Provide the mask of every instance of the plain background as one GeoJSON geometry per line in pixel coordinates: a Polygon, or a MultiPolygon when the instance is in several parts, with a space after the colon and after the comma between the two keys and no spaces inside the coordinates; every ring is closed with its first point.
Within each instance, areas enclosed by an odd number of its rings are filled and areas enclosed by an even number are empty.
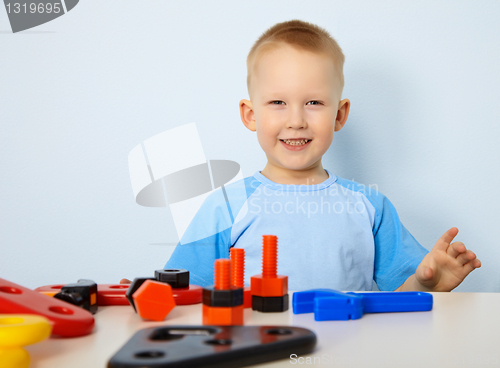
{"type": "Polygon", "coordinates": [[[251,46],[261,33],[277,22],[298,18],[325,27],[337,40],[346,54],[344,97],[352,100],[351,114],[344,129],[336,135],[323,165],[339,176],[375,186],[394,203],[406,228],[428,249],[452,225],[461,229],[457,238],[477,253],[484,266],[470,275],[456,291],[500,291],[500,254],[495,233],[499,226],[500,98],[500,33],[496,22],[500,17],[500,2],[496,1],[210,1],[85,0],[61,18],[13,35],[4,8],[0,8],[0,277],[28,287],[71,282],[87,277],[99,283],[116,283],[123,277],[150,276],[167,261],[178,238],[168,208],[144,208],[135,203],[126,160],[131,149],[146,139],[173,127],[196,121],[206,158],[238,161],[246,177],[263,168],[266,161],[254,134],[244,128],[239,116],[238,101],[247,97],[245,58],[251,46]]]}

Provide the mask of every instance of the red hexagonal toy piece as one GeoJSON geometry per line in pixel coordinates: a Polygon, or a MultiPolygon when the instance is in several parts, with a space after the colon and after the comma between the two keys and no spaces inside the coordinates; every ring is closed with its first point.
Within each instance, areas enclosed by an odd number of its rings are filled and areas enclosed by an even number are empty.
{"type": "Polygon", "coordinates": [[[157,321],[163,321],[165,318],[176,305],[172,292],[172,287],[168,284],[150,280],[146,280],[133,295],[133,297],[137,312],[142,318],[157,321]]]}

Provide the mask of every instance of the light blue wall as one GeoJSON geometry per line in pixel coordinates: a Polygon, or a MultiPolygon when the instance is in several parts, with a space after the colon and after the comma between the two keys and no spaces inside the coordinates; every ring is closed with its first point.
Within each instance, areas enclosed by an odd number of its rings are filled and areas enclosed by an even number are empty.
{"type": "Polygon", "coordinates": [[[346,55],[344,96],[352,101],[351,116],[324,159],[325,166],[341,177],[375,185],[394,202],[406,227],[429,249],[445,230],[456,225],[461,231],[458,238],[477,253],[483,264],[456,290],[467,291],[500,291],[500,254],[495,232],[499,223],[500,103],[500,34],[496,23],[500,16],[500,2],[494,1],[168,1],[109,1],[85,0],[63,17],[27,31],[12,35],[5,10],[0,9],[0,277],[30,287],[90,278],[100,283],[115,283],[121,278],[149,275],[166,262],[177,238],[171,216],[166,209],[144,208],[134,202],[126,156],[135,145],[156,134],[185,123],[196,122],[207,159],[231,159],[241,164],[245,177],[264,167],[265,159],[254,135],[241,125],[237,101],[247,97],[245,57],[254,40],[267,28],[277,22],[296,18],[322,25],[338,40],[346,55]]]}

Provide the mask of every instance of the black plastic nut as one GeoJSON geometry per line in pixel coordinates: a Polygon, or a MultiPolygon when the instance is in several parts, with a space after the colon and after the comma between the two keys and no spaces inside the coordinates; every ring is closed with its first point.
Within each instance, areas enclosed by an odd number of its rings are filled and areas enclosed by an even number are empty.
{"type": "Polygon", "coordinates": [[[58,299],[64,300],[76,305],[80,306],[94,314],[97,312],[98,305],[97,296],[98,298],[97,289],[97,284],[91,280],[82,279],[75,283],[66,285],[61,288],[61,292],[58,294],[67,294],[65,295],[59,295],[58,299]],[[74,294],[72,299],[68,294],[74,294]]]}
{"type": "Polygon", "coordinates": [[[60,292],[56,294],[55,293],[54,298],[65,301],[66,302],[76,306],[79,307],[83,308],[84,300],[79,293],[74,293],[60,292]]]}
{"type": "Polygon", "coordinates": [[[212,286],[203,288],[203,304],[208,306],[217,307],[231,307],[238,306],[243,304],[243,288],[234,288],[226,290],[222,290],[216,289],[212,286]]]}
{"type": "Polygon", "coordinates": [[[127,300],[128,300],[130,304],[134,309],[135,312],[137,312],[133,298],[133,295],[142,284],[147,280],[157,281],[155,280],[157,279],[150,277],[138,277],[140,278],[135,278],[129,287],[126,293],[127,300]]]}
{"type": "Polygon", "coordinates": [[[280,297],[264,297],[252,295],[252,309],[261,312],[280,312],[287,311],[289,307],[289,295],[287,294],[280,297]]]}
{"type": "Polygon", "coordinates": [[[173,288],[185,288],[189,287],[189,271],[182,269],[164,269],[160,270],[155,270],[155,279],[160,282],[168,283],[173,288]]]}

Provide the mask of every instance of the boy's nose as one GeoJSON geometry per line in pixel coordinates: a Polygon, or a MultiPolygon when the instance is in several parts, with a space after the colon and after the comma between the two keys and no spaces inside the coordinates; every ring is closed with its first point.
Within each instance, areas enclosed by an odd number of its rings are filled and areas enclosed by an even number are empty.
{"type": "Polygon", "coordinates": [[[299,111],[296,110],[291,112],[287,120],[286,124],[286,128],[299,129],[308,127],[307,126],[307,124],[305,116],[299,111]]]}

